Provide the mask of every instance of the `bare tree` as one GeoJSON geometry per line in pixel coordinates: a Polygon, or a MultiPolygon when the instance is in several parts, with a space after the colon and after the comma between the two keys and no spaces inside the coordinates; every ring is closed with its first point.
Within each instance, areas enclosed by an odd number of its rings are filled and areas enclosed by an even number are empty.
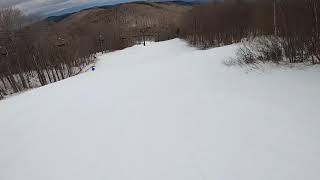
{"type": "Polygon", "coordinates": [[[274,29],[274,36],[278,36],[278,35],[277,31],[278,33],[277,26],[277,0],[273,0],[273,17],[274,23],[273,21],[274,29]]]}
{"type": "Polygon", "coordinates": [[[20,29],[25,19],[25,17],[22,12],[18,9],[10,7],[6,8],[1,8],[0,11],[0,31],[14,31],[12,30],[20,29]]]}

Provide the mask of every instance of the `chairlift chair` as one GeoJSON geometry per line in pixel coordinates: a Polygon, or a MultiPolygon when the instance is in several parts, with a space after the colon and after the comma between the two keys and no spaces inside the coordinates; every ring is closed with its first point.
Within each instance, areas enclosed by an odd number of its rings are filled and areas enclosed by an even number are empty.
{"type": "Polygon", "coordinates": [[[62,47],[66,45],[66,43],[64,39],[62,38],[58,38],[57,42],[54,44],[58,47],[62,47]]]}
{"type": "Polygon", "coordinates": [[[0,55],[3,56],[7,56],[8,54],[8,52],[6,48],[1,46],[0,47],[0,55]]]}

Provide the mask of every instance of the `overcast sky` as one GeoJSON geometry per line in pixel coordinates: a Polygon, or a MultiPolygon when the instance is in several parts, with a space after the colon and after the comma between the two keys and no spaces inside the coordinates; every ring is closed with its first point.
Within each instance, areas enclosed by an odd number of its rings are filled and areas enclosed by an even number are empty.
{"type": "Polygon", "coordinates": [[[36,14],[47,13],[45,14],[55,11],[59,11],[75,6],[86,3],[100,1],[107,2],[112,0],[0,0],[0,7],[10,6],[14,6],[19,8],[26,14],[36,14]]]}

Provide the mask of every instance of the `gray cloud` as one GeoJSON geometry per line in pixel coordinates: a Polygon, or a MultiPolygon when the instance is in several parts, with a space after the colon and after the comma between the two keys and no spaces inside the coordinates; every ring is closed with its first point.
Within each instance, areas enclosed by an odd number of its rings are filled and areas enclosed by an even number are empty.
{"type": "Polygon", "coordinates": [[[48,14],[55,11],[61,11],[67,8],[68,8],[82,4],[97,1],[110,1],[108,0],[59,0],[0,0],[0,7],[12,6],[20,9],[26,14],[48,14]]]}
{"type": "Polygon", "coordinates": [[[0,0],[0,4],[1,8],[3,6],[9,6],[19,4],[19,3],[27,1],[28,0],[0,0]]]}

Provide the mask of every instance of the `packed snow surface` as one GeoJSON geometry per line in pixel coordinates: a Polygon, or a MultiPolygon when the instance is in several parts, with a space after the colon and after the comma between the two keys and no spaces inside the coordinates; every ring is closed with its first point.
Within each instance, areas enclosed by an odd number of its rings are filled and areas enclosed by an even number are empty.
{"type": "Polygon", "coordinates": [[[0,102],[0,180],[7,180],[229,180],[315,180],[320,178],[320,75],[319,68],[277,68],[265,71],[248,71],[238,67],[226,67],[222,62],[228,58],[234,56],[237,45],[229,46],[207,50],[199,50],[190,47],[182,40],[176,39],[169,41],[149,44],[145,47],[140,45],[100,56],[95,71],[91,71],[63,81],[23,93],[0,102]]]}

